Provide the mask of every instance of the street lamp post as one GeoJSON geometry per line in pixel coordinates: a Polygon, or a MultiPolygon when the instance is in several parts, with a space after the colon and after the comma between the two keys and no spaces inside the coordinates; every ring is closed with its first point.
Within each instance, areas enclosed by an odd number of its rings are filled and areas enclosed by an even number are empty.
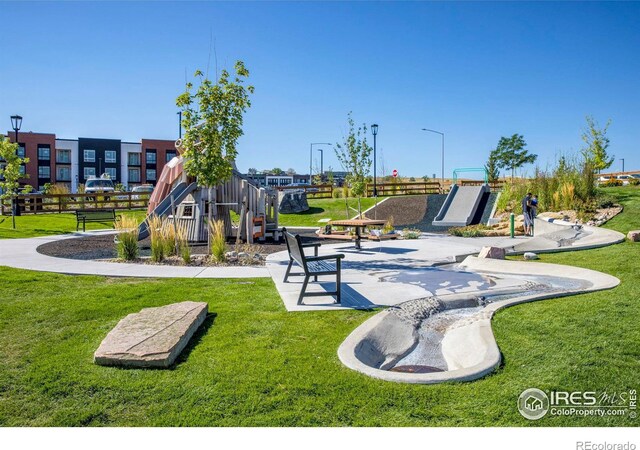
{"type": "Polygon", "coordinates": [[[322,185],[323,179],[323,149],[319,149],[316,151],[319,151],[321,155],[320,173],[320,177],[321,183],[322,185]]]}
{"type": "Polygon", "coordinates": [[[180,111],[177,113],[179,117],[179,139],[183,138],[182,137],[182,112],[180,111]]]}
{"type": "Polygon", "coordinates": [[[376,160],[377,162],[376,151],[376,147],[377,139],[376,139],[378,132],[378,124],[371,124],[371,130],[374,138],[374,142],[373,169],[373,182],[374,186],[373,191],[373,196],[377,198],[377,167],[376,160]]]}
{"type": "Polygon", "coordinates": [[[441,175],[441,183],[443,190],[444,188],[444,179],[445,151],[445,134],[442,132],[434,130],[423,128],[422,131],[425,131],[435,133],[441,135],[442,141],[442,153],[441,160],[442,158],[441,175]]]}
{"type": "Polygon", "coordinates": [[[313,158],[313,146],[316,145],[332,145],[329,143],[311,143],[310,146],[310,162],[309,181],[309,185],[313,184],[312,183],[312,168],[313,162],[312,164],[313,158]]]}
{"type": "Polygon", "coordinates": [[[624,174],[625,170],[625,160],[624,158],[620,158],[620,159],[622,162],[622,171],[624,174]]]}
{"type": "MultiPolygon", "coordinates": [[[[19,145],[18,133],[21,128],[22,120],[22,116],[18,115],[12,115],[11,118],[12,129],[14,130],[15,134],[15,142],[19,149],[19,145]]],[[[17,199],[13,195],[11,204],[12,208],[12,225],[15,230],[15,216],[20,215],[19,207],[17,203],[17,199]]]]}

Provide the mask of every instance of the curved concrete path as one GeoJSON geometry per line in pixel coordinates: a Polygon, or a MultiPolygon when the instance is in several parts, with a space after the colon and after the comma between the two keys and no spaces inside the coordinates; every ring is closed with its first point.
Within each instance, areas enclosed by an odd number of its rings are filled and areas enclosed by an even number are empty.
{"type": "Polygon", "coordinates": [[[223,267],[189,267],[162,265],[118,263],[88,260],[77,260],[47,256],[37,252],[36,248],[45,243],[98,233],[93,233],[80,233],[68,235],[39,237],[22,239],[6,239],[0,240],[0,265],[23,269],[77,275],[95,275],[117,277],[174,278],[246,278],[269,277],[269,273],[266,267],[247,267],[243,266],[223,267]]]}

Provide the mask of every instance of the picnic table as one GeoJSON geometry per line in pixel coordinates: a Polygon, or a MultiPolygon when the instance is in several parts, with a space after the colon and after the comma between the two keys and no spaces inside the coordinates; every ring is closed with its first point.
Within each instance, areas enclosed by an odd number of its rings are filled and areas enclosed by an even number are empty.
{"type": "MultiPolygon", "coordinates": [[[[359,219],[350,219],[348,220],[334,220],[327,223],[332,226],[346,227],[350,227],[355,229],[355,245],[356,249],[361,249],[360,240],[361,242],[362,232],[365,228],[373,226],[384,226],[386,222],[385,220],[359,219]]],[[[333,236],[330,235],[326,237],[333,236]]]]}

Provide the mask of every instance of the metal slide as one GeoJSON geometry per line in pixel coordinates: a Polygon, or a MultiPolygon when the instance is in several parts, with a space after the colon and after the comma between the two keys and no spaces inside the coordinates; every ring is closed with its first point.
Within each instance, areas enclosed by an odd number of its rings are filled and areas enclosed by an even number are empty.
{"type": "MultiPolygon", "coordinates": [[[[172,197],[176,208],[189,194],[196,190],[197,186],[195,182],[188,184],[184,182],[181,182],[171,190],[171,191],[158,205],[149,215],[156,215],[160,217],[166,216],[171,213],[171,201],[172,197]]],[[[145,239],[149,234],[148,223],[146,219],[139,226],[139,240],[145,239]]]]}
{"type": "Polygon", "coordinates": [[[432,223],[433,226],[452,227],[464,226],[469,225],[472,221],[483,196],[486,192],[490,192],[490,187],[486,184],[479,186],[460,186],[454,183],[442,207],[432,223]]]}

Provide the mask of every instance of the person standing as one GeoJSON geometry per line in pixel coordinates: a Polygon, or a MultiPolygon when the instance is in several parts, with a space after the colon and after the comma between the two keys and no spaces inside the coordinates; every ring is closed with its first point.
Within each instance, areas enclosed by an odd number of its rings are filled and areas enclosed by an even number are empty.
{"type": "Polygon", "coordinates": [[[526,236],[530,236],[532,229],[532,224],[533,222],[531,213],[532,209],[531,200],[533,195],[529,192],[522,200],[522,208],[524,220],[524,232],[526,236]]]}

